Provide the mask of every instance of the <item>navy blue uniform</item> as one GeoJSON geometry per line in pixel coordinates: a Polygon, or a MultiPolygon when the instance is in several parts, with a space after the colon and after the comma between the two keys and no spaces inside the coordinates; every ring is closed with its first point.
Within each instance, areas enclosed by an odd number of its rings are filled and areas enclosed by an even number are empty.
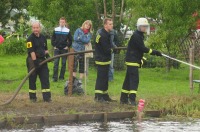
{"type": "MultiPolygon", "coordinates": [[[[43,97],[43,100],[49,102],[51,99],[50,85],[49,80],[49,70],[47,64],[48,63],[44,64],[38,68],[36,69],[34,73],[30,75],[29,80],[29,95],[30,99],[35,101],[37,100],[36,93],[36,82],[37,76],[39,76],[41,84],[43,97]]],[[[47,41],[45,37],[44,37],[41,33],[39,37],[38,37],[34,34],[33,33],[28,37],[27,42],[27,48],[28,52],[27,63],[28,73],[34,66],[34,65],[33,61],[31,57],[31,53],[34,52],[35,52],[36,56],[36,59],[40,62],[44,61],[45,59],[45,50],[49,50],[47,48],[47,41]]]]}
{"type": "Polygon", "coordinates": [[[111,47],[110,34],[111,33],[107,32],[104,28],[97,32],[97,33],[95,45],[95,62],[97,66],[97,76],[95,88],[95,99],[98,101],[109,101],[110,99],[107,92],[108,88],[108,76],[109,66],[111,62],[111,47]]]}
{"type": "Polygon", "coordinates": [[[135,100],[138,87],[139,83],[139,73],[138,68],[141,67],[142,63],[143,55],[144,53],[148,53],[152,55],[162,56],[161,55],[161,53],[159,51],[153,50],[149,48],[145,47],[144,42],[144,33],[137,30],[136,30],[131,37],[130,41],[129,41],[126,55],[125,62],[125,63],[127,66],[126,74],[124,82],[122,88],[120,101],[123,103],[127,104],[128,102],[128,96],[130,100],[130,101],[134,106],[135,104],[135,100]]]}

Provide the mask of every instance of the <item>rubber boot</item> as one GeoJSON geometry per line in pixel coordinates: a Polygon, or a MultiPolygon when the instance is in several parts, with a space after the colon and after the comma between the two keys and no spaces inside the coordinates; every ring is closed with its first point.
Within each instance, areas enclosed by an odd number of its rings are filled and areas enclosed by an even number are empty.
{"type": "Polygon", "coordinates": [[[103,94],[96,93],[95,96],[95,101],[102,103],[107,103],[109,102],[105,100],[103,94]]]}
{"type": "Polygon", "coordinates": [[[110,98],[108,94],[103,94],[103,97],[105,101],[112,102],[117,102],[117,101],[110,98]]]}
{"type": "Polygon", "coordinates": [[[37,100],[36,93],[29,93],[29,97],[31,102],[35,103],[37,100]]]}
{"type": "Polygon", "coordinates": [[[51,98],[51,93],[49,92],[44,92],[42,93],[43,95],[43,101],[46,102],[51,102],[52,101],[51,98]]]}
{"type": "Polygon", "coordinates": [[[135,106],[137,105],[136,100],[136,94],[132,93],[134,94],[129,94],[129,97],[130,105],[135,106]]]}
{"type": "Polygon", "coordinates": [[[120,104],[128,104],[128,94],[126,93],[121,93],[120,102],[120,104]]]}

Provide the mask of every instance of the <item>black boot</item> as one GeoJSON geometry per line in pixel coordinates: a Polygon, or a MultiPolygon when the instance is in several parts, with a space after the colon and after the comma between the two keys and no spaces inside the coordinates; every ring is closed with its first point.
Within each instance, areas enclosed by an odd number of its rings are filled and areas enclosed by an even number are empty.
{"type": "Polygon", "coordinates": [[[117,101],[110,98],[108,94],[104,94],[103,97],[105,101],[112,102],[117,102],[117,101]]]}
{"type": "Polygon", "coordinates": [[[36,93],[29,93],[29,95],[30,101],[34,103],[38,101],[37,100],[36,93]]]}
{"type": "Polygon", "coordinates": [[[135,106],[137,105],[136,100],[136,94],[134,92],[133,94],[129,94],[129,97],[130,105],[135,106]]]}
{"type": "Polygon", "coordinates": [[[105,100],[103,96],[103,94],[96,93],[95,96],[95,101],[98,102],[103,103],[107,103],[109,102],[105,100]]]}
{"type": "Polygon", "coordinates": [[[120,102],[120,104],[128,104],[128,94],[126,93],[121,93],[120,102]]]}
{"type": "Polygon", "coordinates": [[[46,102],[52,102],[51,97],[51,93],[49,92],[45,92],[41,94],[43,94],[43,101],[46,102]]]}

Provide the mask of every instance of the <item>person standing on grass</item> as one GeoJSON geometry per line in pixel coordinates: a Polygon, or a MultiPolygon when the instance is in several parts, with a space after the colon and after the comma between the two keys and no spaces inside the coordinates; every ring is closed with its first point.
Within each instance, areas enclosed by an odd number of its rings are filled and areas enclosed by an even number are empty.
{"type": "Polygon", "coordinates": [[[51,96],[49,78],[49,70],[47,64],[48,63],[46,63],[41,66],[39,66],[39,63],[50,57],[48,53],[47,42],[46,38],[40,33],[41,31],[41,26],[39,22],[34,22],[32,25],[32,31],[33,33],[29,36],[27,40],[27,44],[28,56],[26,60],[27,64],[28,71],[29,73],[32,68],[35,68],[35,72],[30,75],[29,80],[29,95],[30,99],[32,102],[36,102],[37,101],[36,92],[36,84],[37,76],[39,76],[41,84],[42,90],[43,100],[46,102],[51,102],[51,96]]]}
{"type": "MultiPolygon", "coordinates": [[[[113,81],[114,79],[114,52],[112,52],[111,57],[111,63],[109,67],[108,78],[109,76],[109,81],[113,81]]],[[[116,48],[118,44],[118,38],[116,30],[112,29],[114,30],[111,30],[110,34],[111,36],[111,46],[112,48],[116,48]]]]}
{"type": "Polygon", "coordinates": [[[125,79],[123,84],[121,93],[120,102],[122,104],[129,104],[135,106],[136,106],[136,95],[139,83],[139,75],[138,68],[141,67],[142,63],[143,53],[148,53],[152,55],[162,56],[161,52],[157,51],[158,50],[153,50],[146,47],[145,46],[143,40],[144,42],[144,33],[147,32],[148,27],[149,29],[149,24],[147,19],[145,18],[139,18],[137,22],[137,29],[133,34],[128,44],[127,52],[126,54],[125,63],[127,66],[126,74],[125,79]]]}
{"type": "MultiPolygon", "coordinates": [[[[54,56],[66,53],[68,52],[68,50],[72,44],[72,37],[70,31],[71,30],[66,27],[66,19],[63,17],[61,17],[59,21],[59,27],[56,27],[54,30],[53,35],[51,41],[52,45],[54,48],[54,56]]],[[[53,78],[53,81],[56,82],[57,82],[58,78],[58,74],[59,64],[60,58],[55,58],[57,59],[54,59],[53,78]]],[[[62,58],[62,64],[59,77],[59,80],[64,80],[64,77],[66,69],[66,63],[67,57],[65,56],[63,57],[62,58]]]]}
{"type": "Polygon", "coordinates": [[[95,101],[102,102],[110,102],[115,101],[111,99],[108,94],[108,76],[109,66],[111,62],[111,54],[112,50],[110,36],[110,32],[113,28],[113,23],[112,19],[108,18],[105,18],[104,23],[103,21],[104,26],[101,30],[97,32],[97,35],[95,41],[95,62],[97,66],[97,76],[95,88],[95,101]]]}
{"type": "MultiPolygon", "coordinates": [[[[92,22],[90,20],[86,20],[82,25],[82,26],[75,31],[74,38],[74,44],[73,42],[72,46],[75,51],[76,52],[85,51],[85,46],[86,46],[90,43],[92,35],[92,22]]],[[[80,78],[79,76],[79,79],[81,83],[84,76],[84,71],[85,65],[84,67],[85,61],[84,56],[86,55],[82,54],[77,54],[76,56],[75,54],[74,61],[74,65],[73,76],[76,77],[77,68],[79,67],[80,78]]]]}

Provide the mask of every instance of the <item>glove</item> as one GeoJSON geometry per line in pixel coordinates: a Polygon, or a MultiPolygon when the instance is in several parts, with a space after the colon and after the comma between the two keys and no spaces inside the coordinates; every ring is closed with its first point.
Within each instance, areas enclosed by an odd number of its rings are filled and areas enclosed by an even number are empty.
{"type": "Polygon", "coordinates": [[[152,51],[152,55],[161,56],[162,56],[162,53],[160,51],[154,50],[152,51]]]}
{"type": "Polygon", "coordinates": [[[39,67],[39,61],[37,59],[33,61],[34,63],[35,69],[38,69],[39,67]]]}

